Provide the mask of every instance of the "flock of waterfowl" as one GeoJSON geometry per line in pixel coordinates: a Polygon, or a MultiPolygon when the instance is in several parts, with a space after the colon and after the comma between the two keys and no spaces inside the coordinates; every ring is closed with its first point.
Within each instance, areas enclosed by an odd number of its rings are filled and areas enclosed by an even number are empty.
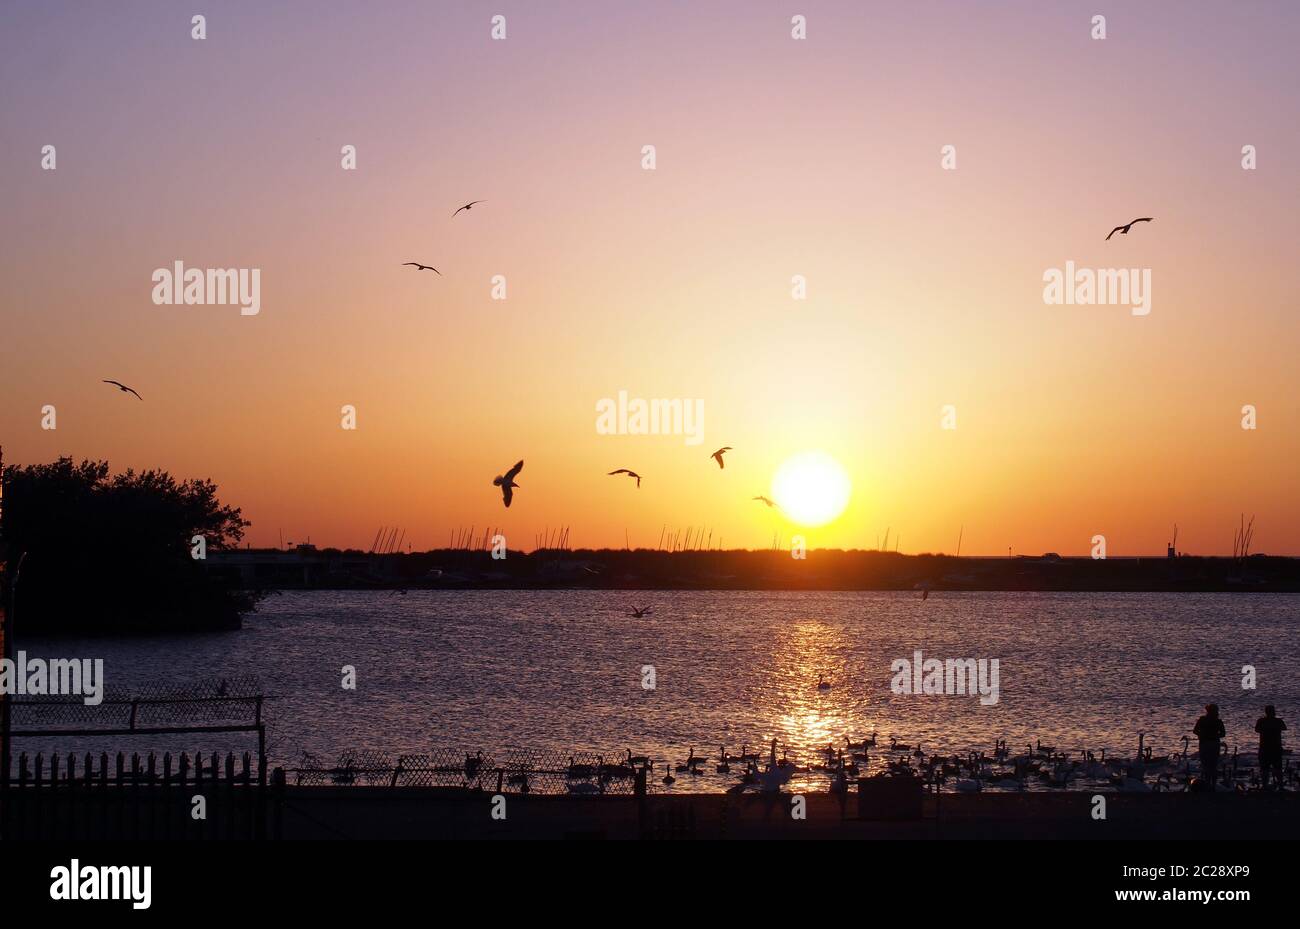
{"type": "MultiPolygon", "coordinates": [[[[805,764],[792,760],[773,738],[765,753],[752,752],[747,744],[735,755],[720,745],[716,756],[698,755],[693,747],[679,763],[626,752],[626,756],[609,763],[599,756],[592,762],[579,762],[572,756],[564,773],[566,793],[603,794],[612,782],[644,777],[650,789],[718,790],[716,776],[732,781],[726,791],[777,792],[797,777],[801,789],[817,790],[819,778],[826,778],[831,792],[847,792],[850,781],[865,777],[912,777],[931,790],[957,792],[1100,789],[1134,792],[1183,791],[1199,788],[1200,765],[1187,737],[1181,751],[1157,755],[1139,732],[1137,752],[1131,757],[1118,756],[1103,749],[1060,750],[1037,739],[1022,751],[1011,750],[1005,740],[997,740],[991,751],[977,750],[951,754],[925,752],[921,744],[908,744],[893,737],[881,745],[875,732],[855,742],[846,735],[842,745],[830,744],[816,752],[815,760],[805,764]]],[[[1243,792],[1261,787],[1257,755],[1224,751],[1214,791],[1243,792]]],[[[1300,789],[1300,771],[1287,760],[1281,786],[1300,789]]]]}

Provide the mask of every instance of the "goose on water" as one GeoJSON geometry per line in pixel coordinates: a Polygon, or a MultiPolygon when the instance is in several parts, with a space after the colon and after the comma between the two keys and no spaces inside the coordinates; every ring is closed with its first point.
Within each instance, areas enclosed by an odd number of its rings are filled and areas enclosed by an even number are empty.
{"type": "Polygon", "coordinates": [[[720,746],[720,761],[716,766],[716,773],[725,774],[730,772],[730,765],[729,763],[730,757],[727,753],[724,746],[720,746]]]}
{"type": "Polygon", "coordinates": [[[703,756],[695,756],[693,746],[689,751],[688,757],[684,763],[676,766],[677,773],[700,773],[695,770],[696,766],[707,761],[707,757],[703,756]]]}
{"type": "Polygon", "coordinates": [[[575,762],[574,756],[570,756],[569,761],[570,762],[566,772],[567,777],[572,778],[587,778],[592,776],[596,773],[597,769],[596,765],[586,764],[579,764],[575,762]]]}

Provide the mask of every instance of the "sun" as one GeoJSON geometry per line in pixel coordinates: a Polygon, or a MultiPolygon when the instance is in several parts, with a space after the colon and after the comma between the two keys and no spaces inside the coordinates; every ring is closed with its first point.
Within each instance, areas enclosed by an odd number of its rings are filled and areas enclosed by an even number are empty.
{"type": "Polygon", "coordinates": [[[808,527],[821,526],[837,518],[847,506],[851,490],[850,480],[844,469],[832,456],[820,451],[807,451],[792,456],[780,465],[772,479],[771,492],[775,501],[792,520],[808,527]]]}

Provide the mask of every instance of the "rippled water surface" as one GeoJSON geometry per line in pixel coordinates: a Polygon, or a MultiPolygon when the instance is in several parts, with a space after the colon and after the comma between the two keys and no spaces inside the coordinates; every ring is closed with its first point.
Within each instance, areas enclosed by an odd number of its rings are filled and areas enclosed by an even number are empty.
{"type": "MultiPolygon", "coordinates": [[[[269,745],[274,761],[293,764],[304,750],[331,761],[350,749],[419,754],[435,747],[496,752],[518,749],[642,754],[678,761],[693,747],[698,755],[765,746],[773,736],[799,761],[816,761],[816,750],[877,731],[882,748],[891,736],[930,751],[992,750],[995,739],[1006,738],[1014,752],[1039,739],[1061,750],[1101,749],[1132,756],[1139,730],[1160,753],[1178,750],[1205,701],[1221,704],[1229,745],[1254,750],[1253,725],[1264,703],[1275,703],[1284,719],[1300,706],[1298,596],[1268,595],[941,593],[922,601],[906,593],[657,592],[628,594],[591,591],[413,591],[401,597],[384,592],[292,592],[273,596],[236,632],[184,637],[19,643],[31,655],[105,657],[109,686],[255,674],[271,697],[269,745]],[[919,650],[935,658],[998,658],[1001,699],[991,707],[970,696],[906,696],[891,693],[891,662],[919,650]],[[1257,669],[1258,690],[1242,690],[1243,665],[1257,669]],[[340,687],[344,664],[357,668],[357,690],[340,687]],[[638,619],[627,615],[631,604],[653,606],[654,614],[638,619]],[[656,687],[642,689],[643,667],[653,666],[656,687]],[[819,673],[832,685],[818,691],[819,673]]],[[[729,783],[711,774],[691,781],[699,789],[719,789],[729,783]]],[[[140,748],[194,749],[197,744],[144,744],[140,748]]]]}

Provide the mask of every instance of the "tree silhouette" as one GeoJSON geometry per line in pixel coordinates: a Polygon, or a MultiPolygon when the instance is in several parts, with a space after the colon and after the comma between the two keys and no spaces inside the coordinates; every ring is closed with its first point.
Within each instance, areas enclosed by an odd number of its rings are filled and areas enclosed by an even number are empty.
{"type": "Polygon", "coordinates": [[[178,481],[164,471],[110,473],[108,462],[62,458],[50,464],[5,467],[3,525],[0,529],[9,551],[11,573],[22,558],[14,589],[14,635],[180,631],[238,627],[240,614],[252,608],[256,598],[208,571],[191,553],[192,537],[202,535],[209,551],[237,546],[247,525],[238,508],[221,505],[211,480],[178,481]]]}

